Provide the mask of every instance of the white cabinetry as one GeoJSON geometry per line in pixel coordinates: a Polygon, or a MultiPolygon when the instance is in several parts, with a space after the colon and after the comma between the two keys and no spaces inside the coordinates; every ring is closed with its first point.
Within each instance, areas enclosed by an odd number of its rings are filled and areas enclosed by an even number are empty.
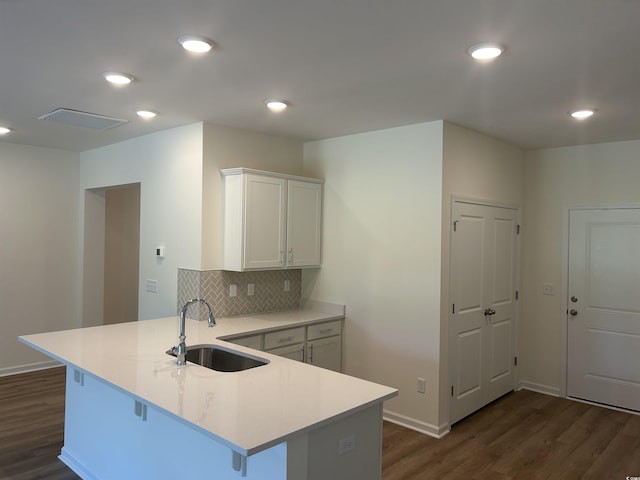
{"type": "Polygon", "coordinates": [[[227,339],[233,343],[264,351],[276,355],[303,362],[338,372],[342,372],[342,320],[335,320],[326,322],[316,323],[306,326],[281,329],[267,332],[263,335],[254,335],[227,339]]]}
{"type": "Polygon", "coordinates": [[[233,343],[239,345],[258,350],[263,350],[263,335],[251,335],[249,336],[241,337],[233,339],[233,343]]]}
{"type": "Polygon", "coordinates": [[[335,321],[309,326],[307,330],[307,338],[305,362],[314,365],[324,368],[340,372],[341,370],[342,345],[341,326],[341,321],[335,321]]]}
{"type": "Polygon", "coordinates": [[[223,269],[237,271],[311,267],[321,265],[322,180],[285,175],[242,168],[221,169],[224,187],[224,248],[223,269]]]}
{"type": "Polygon", "coordinates": [[[266,352],[299,361],[304,361],[304,353],[305,331],[305,327],[297,327],[269,332],[264,335],[264,348],[266,352]]]}
{"type": "Polygon", "coordinates": [[[268,350],[268,354],[269,353],[300,362],[304,362],[304,344],[299,344],[283,347],[268,350]]]}

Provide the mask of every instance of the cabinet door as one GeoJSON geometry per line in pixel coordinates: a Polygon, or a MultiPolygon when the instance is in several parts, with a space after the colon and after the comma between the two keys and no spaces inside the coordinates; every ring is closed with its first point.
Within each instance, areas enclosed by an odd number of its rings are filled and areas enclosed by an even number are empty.
{"type": "Polygon", "coordinates": [[[246,185],[245,212],[243,269],[251,269],[284,268],[286,193],[286,179],[248,174],[245,179],[246,185]]]}
{"type": "Polygon", "coordinates": [[[335,371],[341,372],[342,336],[335,336],[307,342],[307,348],[305,361],[310,364],[335,371]]]}
{"type": "Polygon", "coordinates": [[[302,362],[304,361],[304,344],[299,344],[295,345],[268,350],[266,352],[286,358],[302,362]]]}
{"type": "Polygon", "coordinates": [[[286,266],[291,268],[320,265],[321,261],[322,190],[322,184],[293,180],[288,180],[287,218],[287,259],[286,266]]]}

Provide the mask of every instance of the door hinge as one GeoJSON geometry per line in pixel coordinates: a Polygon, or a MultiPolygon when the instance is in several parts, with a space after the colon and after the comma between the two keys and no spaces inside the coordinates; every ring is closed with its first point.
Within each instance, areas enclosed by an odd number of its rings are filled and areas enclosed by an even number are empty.
{"type": "Polygon", "coordinates": [[[518,236],[520,233],[520,225],[518,224],[516,228],[516,232],[518,236]]]}
{"type": "Polygon", "coordinates": [[[516,290],[515,293],[515,299],[518,300],[519,298],[519,291],[516,290]]]}
{"type": "Polygon", "coordinates": [[[454,394],[454,387],[452,384],[451,389],[451,395],[453,398],[454,394]]]}
{"type": "Polygon", "coordinates": [[[455,314],[455,304],[452,304],[452,313],[455,314]]]}
{"type": "Polygon", "coordinates": [[[514,366],[517,366],[518,364],[518,358],[516,355],[514,358],[514,366]]]}
{"type": "Polygon", "coordinates": [[[453,223],[453,231],[456,232],[457,230],[457,223],[460,221],[456,220],[453,223]]]}

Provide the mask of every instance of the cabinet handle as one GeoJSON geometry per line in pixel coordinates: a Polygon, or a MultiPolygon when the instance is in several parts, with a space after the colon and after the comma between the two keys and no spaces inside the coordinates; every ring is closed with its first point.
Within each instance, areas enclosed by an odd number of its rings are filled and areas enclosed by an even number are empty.
{"type": "Polygon", "coordinates": [[[290,336],[288,337],[281,337],[278,341],[278,343],[282,343],[291,341],[292,339],[293,341],[294,336],[290,336]]]}
{"type": "Polygon", "coordinates": [[[291,247],[288,252],[288,261],[289,265],[293,265],[293,251],[291,247]]]}
{"type": "Polygon", "coordinates": [[[280,250],[280,254],[279,263],[282,265],[284,265],[284,251],[282,250],[280,250]]]}
{"type": "Polygon", "coordinates": [[[309,344],[309,363],[313,363],[313,344],[309,344]]]}
{"type": "Polygon", "coordinates": [[[333,328],[329,328],[325,329],[321,329],[320,332],[321,334],[325,334],[329,333],[333,331],[333,328]]]}

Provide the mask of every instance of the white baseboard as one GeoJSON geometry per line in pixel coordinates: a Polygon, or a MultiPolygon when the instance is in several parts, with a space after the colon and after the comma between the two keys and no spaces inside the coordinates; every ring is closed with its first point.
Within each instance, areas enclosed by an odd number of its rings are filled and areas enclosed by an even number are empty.
{"type": "Polygon", "coordinates": [[[560,397],[560,388],[552,387],[545,385],[534,383],[535,382],[520,381],[520,388],[536,392],[553,396],[560,397]]]}
{"type": "Polygon", "coordinates": [[[58,457],[62,462],[81,478],[84,480],[100,480],[94,476],[92,472],[89,470],[71,454],[67,451],[69,450],[62,447],[61,453],[58,457]]]}
{"type": "Polygon", "coordinates": [[[0,377],[5,376],[35,371],[57,367],[62,366],[62,364],[54,360],[45,361],[29,364],[10,367],[0,368],[0,377]]]}
{"type": "Polygon", "coordinates": [[[388,410],[383,410],[383,419],[390,422],[410,429],[436,438],[442,438],[450,432],[450,427],[449,423],[438,426],[417,420],[388,410]]]}

